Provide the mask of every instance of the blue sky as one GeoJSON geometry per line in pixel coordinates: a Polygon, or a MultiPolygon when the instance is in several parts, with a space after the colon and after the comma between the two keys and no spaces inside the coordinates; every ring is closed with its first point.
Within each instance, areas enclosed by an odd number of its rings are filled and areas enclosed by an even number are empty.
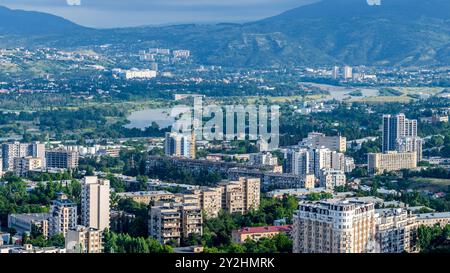
{"type": "Polygon", "coordinates": [[[10,8],[48,12],[61,16],[80,24],[93,27],[118,27],[183,23],[205,23],[228,22],[242,22],[255,20],[275,15],[290,9],[315,0],[0,0],[0,4],[10,8]]]}

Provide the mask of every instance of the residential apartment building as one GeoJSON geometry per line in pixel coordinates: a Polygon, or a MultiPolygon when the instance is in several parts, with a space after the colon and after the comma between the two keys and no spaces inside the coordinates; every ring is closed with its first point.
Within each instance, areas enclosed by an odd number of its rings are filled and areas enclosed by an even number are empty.
{"type": "Polygon", "coordinates": [[[421,138],[417,137],[404,137],[397,139],[397,141],[396,150],[400,153],[404,153],[415,152],[417,155],[417,162],[418,162],[422,161],[423,145],[423,141],[421,138]]]}
{"type": "Polygon", "coordinates": [[[403,209],[381,209],[376,211],[377,215],[376,236],[376,240],[379,247],[379,253],[390,253],[417,252],[418,248],[417,231],[418,225],[416,221],[416,217],[403,209]]]}
{"type": "Polygon", "coordinates": [[[75,228],[77,225],[78,214],[77,213],[77,204],[69,200],[65,194],[59,192],[57,199],[53,201],[50,208],[49,229],[49,235],[51,236],[59,234],[66,236],[68,231],[75,228]]]}
{"type": "Polygon", "coordinates": [[[394,116],[392,115],[383,115],[382,134],[382,152],[385,153],[389,151],[396,151],[397,140],[403,137],[417,137],[417,120],[411,120],[406,118],[404,114],[399,114],[394,116]]]}
{"type": "MultiPolygon", "coordinates": [[[[41,158],[44,161],[45,159],[45,145],[39,142],[25,143],[14,142],[12,143],[2,143],[2,163],[3,171],[7,172],[8,171],[14,171],[14,159],[18,158],[27,157],[41,158]]],[[[45,165],[44,162],[41,164],[45,165]]]]}
{"type": "Polygon", "coordinates": [[[200,207],[192,204],[186,204],[175,202],[164,202],[160,201],[149,209],[149,214],[148,231],[150,236],[162,243],[167,243],[172,242],[179,246],[182,239],[186,239],[193,234],[202,235],[203,233],[203,221],[202,212],[200,207]]]}
{"type": "Polygon", "coordinates": [[[65,248],[67,253],[102,253],[103,251],[102,232],[96,229],[89,228],[82,226],[76,226],[76,227],[68,231],[65,240],[65,248]]]}
{"type": "Polygon", "coordinates": [[[230,213],[238,213],[245,214],[253,209],[258,210],[260,203],[260,179],[254,178],[240,177],[238,181],[229,181],[221,182],[218,186],[222,188],[222,208],[230,213]]]}
{"type": "Polygon", "coordinates": [[[196,155],[195,138],[195,134],[193,133],[189,136],[184,135],[179,133],[170,132],[166,133],[164,145],[165,154],[169,156],[175,156],[188,158],[195,159],[196,155]]]}
{"type": "Polygon", "coordinates": [[[346,167],[346,158],[344,154],[329,149],[327,148],[321,147],[319,148],[302,148],[295,150],[291,152],[287,152],[286,157],[286,169],[292,173],[299,176],[304,177],[307,175],[313,174],[318,178],[321,170],[331,168],[333,169],[345,171],[346,167]]]}
{"type": "Polygon", "coordinates": [[[25,175],[26,174],[31,171],[40,170],[44,169],[44,160],[43,158],[35,157],[27,156],[29,157],[14,158],[14,164],[13,169],[15,174],[19,176],[25,175]]]}
{"type": "Polygon", "coordinates": [[[334,199],[316,202],[310,202],[300,203],[299,210],[295,213],[293,221],[293,253],[364,253],[373,251],[375,244],[376,220],[374,207],[373,203],[353,199],[341,200],[334,199]]]}
{"type": "Polygon", "coordinates": [[[253,227],[246,227],[236,230],[232,230],[232,239],[235,243],[244,244],[246,240],[250,240],[257,241],[263,238],[270,238],[275,236],[281,233],[284,233],[290,235],[292,230],[292,225],[284,225],[280,226],[275,226],[253,227]]]}
{"type": "Polygon", "coordinates": [[[326,135],[322,133],[313,132],[308,134],[308,137],[304,139],[300,142],[300,146],[314,148],[320,148],[322,147],[330,149],[330,150],[345,153],[347,148],[346,137],[338,136],[326,136],[326,135]]]}
{"type": "Polygon", "coordinates": [[[204,214],[206,219],[210,218],[214,218],[218,216],[222,208],[222,194],[223,188],[219,187],[215,187],[215,188],[210,187],[208,188],[204,188],[200,190],[196,191],[199,197],[200,202],[200,206],[204,214]]]}
{"type": "Polygon", "coordinates": [[[75,169],[78,167],[79,157],[79,153],[75,151],[70,151],[63,149],[56,149],[52,150],[46,151],[45,155],[46,163],[47,168],[68,169],[75,169]]]}
{"type": "Polygon", "coordinates": [[[320,181],[320,187],[322,187],[328,189],[333,189],[336,187],[345,186],[346,184],[346,176],[344,172],[344,171],[332,169],[322,169],[319,177],[320,181]]]}
{"type": "Polygon", "coordinates": [[[386,171],[396,171],[404,169],[412,169],[417,167],[417,153],[415,152],[403,153],[393,152],[389,152],[384,154],[380,153],[368,153],[368,172],[371,174],[377,174],[382,173],[386,171]]]}
{"type": "Polygon", "coordinates": [[[102,231],[106,228],[110,228],[110,184],[109,180],[104,179],[100,179],[95,176],[85,176],[82,181],[81,204],[81,222],[83,226],[90,228],[96,229],[102,231]]]}
{"type": "Polygon", "coordinates": [[[264,153],[250,154],[249,158],[249,162],[250,164],[261,165],[267,165],[274,166],[278,165],[278,158],[270,153],[266,152],[262,152],[264,153]]]}
{"type": "Polygon", "coordinates": [[[417,223],[419,226],[422,225],[430,227],[437,225],[444,227],[449,224],[450,224],[450,212],[436,212],[432,213],[429,213],[417,214],[417,223]]]}
{"type": "Polygon", "coordinates": [[[20,234],[31,233],[34,229],[38,231],[46,238],[48,238],[49,232],[49,219],[50,215],[47,213],[28,213],[26,214],[12,214],[8,215],[8,228],[14,229],[20,234]]]}
{"type": "Polygon", "coordinates": [[[141,191],[137,192],[129,192],[117,193],[117,196],[122,199],[132,199],[133,201],[147,205],[162,200],[167,200],[172,199],[176,196],[174,194],[167,191],[141,191]]]}

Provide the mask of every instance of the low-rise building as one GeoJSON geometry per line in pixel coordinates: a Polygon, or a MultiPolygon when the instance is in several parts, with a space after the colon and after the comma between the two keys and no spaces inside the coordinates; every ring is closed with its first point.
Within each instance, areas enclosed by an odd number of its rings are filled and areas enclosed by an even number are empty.
{"type": "Polygon", "coordinates": [[[27,214],[10,214],[8,217],[8,228],[16,230],[19,234],[30,233],[35,229],[40,232],[43,236],[47,238],[49,234],[49,221],[50,215],[47,213],[31,213],[27,214]]]}
{"type": "Polygon", "coordinates": [[[290,234],[292,230],[292,225],[284,225],[282,226],[275,226],[253,227],[246,227],[236,230],[232,230],[232,240],[237,243],[243,243],[247,240],[257,241],[263,238],[270,238],[278,234],[283,233],[290,234]]]}
{"type": "Polygon", "coordinates": [[[102,253],[103,249],[102,236],[102,232],[96,229],[84,227],[85,226],[77,226],[73,229],[68,231],[65,240],[65,248],[68,253],[102,253]]]}
{"type": "Polygon", "coordinates": [[[151,203],[156,202],[162,200],[168,200],[174,198],[174,194],[171,193],[167,191],[140,191],[138,192],[131,192],[117,193],[117,196],[122,199],[127,199],[127,198],[131,199],[136,202],[141,203],[148,205],[151,203]]]}
{"type": "Polygon", "coordinates": [[[319,188],[305,189],[301,188],[287,189],[283,189],[275,190],[265,193],[266,196],[270,198],[275,198],[280,199],[284,197],[285,196],[294,196],[300,199],[305,199],[309,194],[314,193],[328,193],[332,194],[333,192],[332,190],[321,187],[317,187],[319,188]]]}
{"type": "Polygon", "coordinates": [[[30,244],[25,244],[22,246],[14,246],[10,248],[9,249],[9,253],[25,253],[30,254],[32,253],[37,254],[51,254],[66,253],[66,252],[64,248],[54,247],[36,247],[30,244]]]}
{"type": "Polygon", "coordinates": [[[432,213],[427,213],[417,214],[417,222],[419,226],[421,225],[428,226],[430,227],[435,225],[439,225],[442,227],[446,226],[446,225],[450,224],[450,212],[434,212],[432,213]]]}

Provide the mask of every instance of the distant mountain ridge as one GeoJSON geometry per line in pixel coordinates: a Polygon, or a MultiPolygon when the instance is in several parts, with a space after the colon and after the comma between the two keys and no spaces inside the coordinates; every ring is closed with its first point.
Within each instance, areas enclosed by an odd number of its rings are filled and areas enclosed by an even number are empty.
{"type": "Polygon", "coordinates": [[[0,35],[31,35],[35,36],[42,35],[59,35],[63,33],[84,31],[89,29],[78,25],[63,18],[45,13],[31,11],[13,10],[0,6],[0,35]]]}
{"type": "MultiPolygon", "coordinates": [[[[103,30],[94,30],[81,27],[55,16],[48,18],[46,22],[63,20],[58,28],[44,31],[36,29],[35,33],[61,35],[57,38],[51,39],[32,36],[21,43],[32,45],[50,44],[54,46],[72,46],[107,43],[139,43],[144,49],[148,46],[161,46],[190,49],[199,61],[209,64],[237,66],[266,66],[339,64],[360,65],[419,65],[450,64],[450,0],[381,0],[381,6],[369,6],[366,0],[325,0],[297,8],[267,19],[244,24],[195,25],[196,24],[159,27],[143,27],[103,30]],[[66,35],[70,30],[78,35],[66,35]]],[[[27,21],[24,14],[16,18],[10,17],[10,21],[21,21],[19,25],[24,26],[27,21]]],[[[1,29],[11,29],[11,24],[6,28],[0,11],[0,36],[6,33],[1,29]]],[[[15,35],[21,35],[19,30],[15,35]]],[[[36,23],[35,28],[41,26],[36,23]]]]}

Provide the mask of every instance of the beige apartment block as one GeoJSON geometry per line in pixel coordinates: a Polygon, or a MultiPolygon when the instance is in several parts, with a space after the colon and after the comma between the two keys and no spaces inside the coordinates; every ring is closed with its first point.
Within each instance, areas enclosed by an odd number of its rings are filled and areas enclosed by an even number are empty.
{"type": "Polygon", "coordinates": [[[410,214],[404,209],[397,208],[395,209],[384,209],[376,210],[377,216],[376,236],[376,240],[379,246],[379,252],[384,253],[393,253],[414,252],[418,252],[417,237],[417,230],[418,226],[415,215],[410,214]]]}
{"type": "Polygon", "coordinates": [[[127,199],[127,198],[131,199],[136,202],[148,205],[155,202],[163,200],[168,200],[174,198],[174,194],[167,191],[141,191],[137,192],[131,192],[117,193],[117,196],[122,199],[127,199]]]}
{"type": "Polygon", "coordinates": [[[417,167],[417,153],[413,152],[407,153],[398,153],[394,151],[391,151],[387,153],[368,153],[368,172],[371,174],[377,174],[382,173],[386,171],[396,171],[404,169],[413,169],[417,167]]]}
{"type": "Polygon", "coordinates": [[[202,211],[199,206],[192,204],[185,204],[177,202],[158,202],[156,205],[151,207],[149,211],[149,218],[148,227],[149,235],[162,243],[166,244],[172,242],[178,246],[183,238],[189,238],[190,235],[196,234],[201,236],[203,233],[203,222],[202,211]]]}
{"type": "Polygon", "coordinates": [[[67,232],[65,243],[67,253],[102,253],[103,249],[102,236],[102,232],[98,230],[81,226],[76,226],[76,228],[67,232]]]}
{"type": "Polygon", "coordinates": [[[293,235],[293,253],[360,253],[373,252],[375,248],[375,242],[376,222],[374,204],[368,202],[350,199],[344,200],[333,199],[324,201],[300,203],[299,210],[294,214],[293,235]]]}

